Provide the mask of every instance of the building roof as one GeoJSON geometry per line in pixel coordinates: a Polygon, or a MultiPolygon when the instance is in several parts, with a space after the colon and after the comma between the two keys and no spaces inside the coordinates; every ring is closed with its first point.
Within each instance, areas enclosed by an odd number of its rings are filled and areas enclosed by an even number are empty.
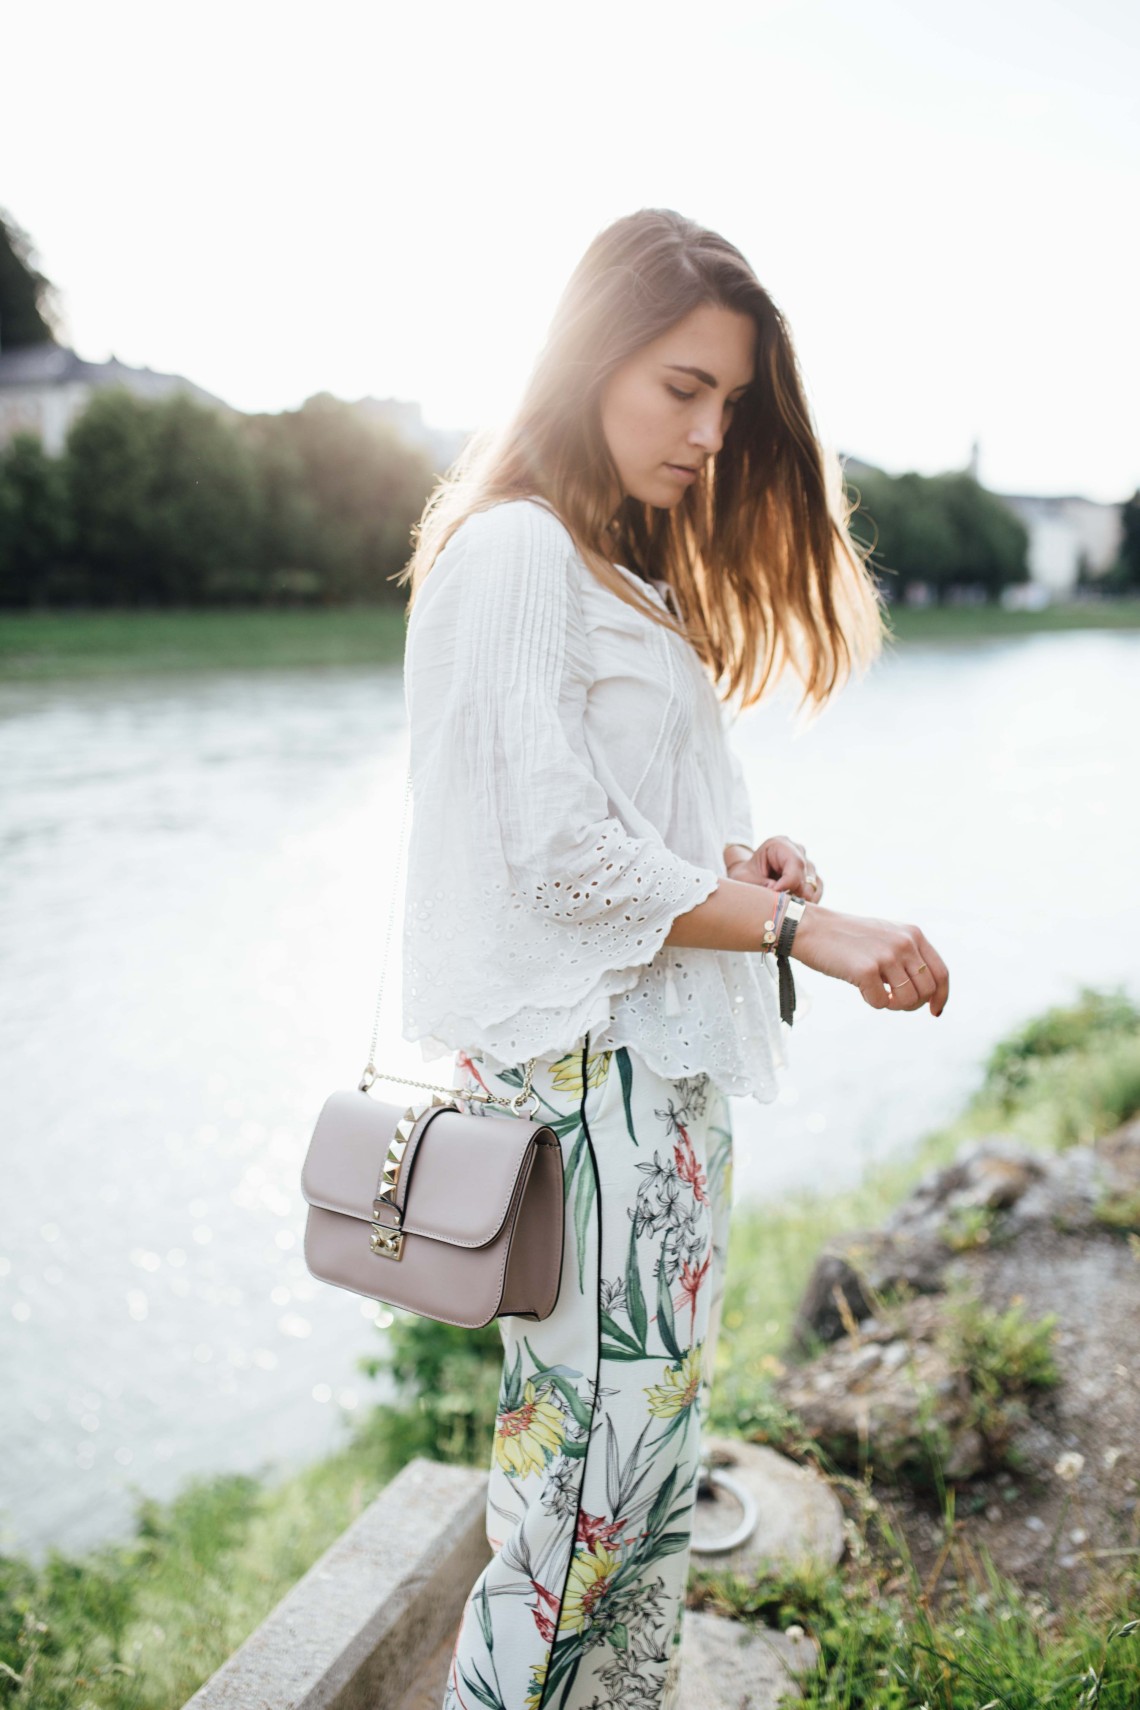
{"type": "Polygon", "coordinates": [[[176,386],[184,388],[199,400],[224,409],[230,406],[182,376],[165,374],[147,367],[137,368],[123,363],[113,356],[106,362],[91,362],[80,357],[73,349],[51,341],[0,351],[0,389],[82,384],[95,388],[121,383],[140,391],[164,391],[176,386]]]}

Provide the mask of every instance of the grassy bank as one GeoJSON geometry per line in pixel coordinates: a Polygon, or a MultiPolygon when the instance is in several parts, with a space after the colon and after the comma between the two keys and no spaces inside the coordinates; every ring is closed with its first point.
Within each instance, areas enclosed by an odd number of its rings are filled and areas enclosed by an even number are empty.
{"type": "Polygon", "coordinates": [[[405,626],[401,607],[365,607],[320,611],[286,610],[52,613],[7,613],[0,616],[0,676],[9,679],[52,679],[191,670],[321,667],[399,663],[403,653],[405,626]]]}
{"type": "MultiPolygon", "coordinates": [[[[46,1710],[175,1710],[242,1640],[413,1452],[487,1464],[501,1349],[496,1325],[472,1334],[399,1314],[384,1344],[401,1400],[369,1409],[343,1452],[282,1481],[227,1477],[190,1483],[172,1504],[143,1503],[135,1537],[75,1559],[54,1551],[42,1568],[14,1558],[0,1560],[0,1705],[46,1710]]],[[[1140,1704],[1140,1638],[1128,1625],[1140,1611],[1140,1581],[1133,1563],[1079,1611],[1048,1610],[996,1577],[967,1585],[959,1604],[936,1615],[908,1571],[905,1551],[869,1505],[861,1511],[849,1560],[835,1573],[744,1581],[702,1570],[693,1575],[693,1598],[749,1620],[806,1628],[821,1644],[825,1664],[804,1702],[831,1710],[1033,1710],[1046,1705],[1124,1710],[1140,1704]]],[[[1140,1109],[1140,1014],[1122,995],[1085,992],[1069,1007],[1048,1012],[993,1050],[979,1094],[957,1118],[923,1140],[911,1155],[835,1198],[802,1194],[769,1206],[740,1206],[735,1216],[711,1427],[753,1438],[787,1442],[795,1427],[772,1402],[771,1380],[785,1354],[791,1318],[820,1245],[837,1231],[876,1224],[932,1165],[946,1161],[966,1138],[999,1129],[1048,1150],[1090,1141],[1140,1109]]]]}
{"type": "MultiPolygon", "coordinates": [[[[404,614],[399,606],[325,610],[195,610],[182,612],[0,613],[0,676],[9,679],[50,679],[202,669],[315,667],[399,663],[404,648],[404,614]]],[[[1005,612],[995,608],[895,609],[890,616],[898,647],[917,642],[963,642],[1088,628],[1140,629],[1140,598],[1093,605],[1064,605],[1036,613],[1005,612]]]]}
{"type": "Polygon", "coordinates": [[[135,1538],[74,1557],[53,1550],[41,1568],[14,1557],[0,1558],[0,1705],[46,1710],[177,1710],[258,1624],[385,1483],[368,1451],[350,1449],[274,1484],[235,1474],[189,1482],[171,1503],[140,1503],[135,1538]]]}
{"type": "Polygon", "coordinates": [[[1091,629],[1132,630],[1140,627],[1140,597],[1099,602],[1058,604],[1037,612],[1007,611],[989,606],[914,609],[899,605],[892,608],[890,621],[900,643],[909,641],[932,642],[967,641],[1091,629]]]}

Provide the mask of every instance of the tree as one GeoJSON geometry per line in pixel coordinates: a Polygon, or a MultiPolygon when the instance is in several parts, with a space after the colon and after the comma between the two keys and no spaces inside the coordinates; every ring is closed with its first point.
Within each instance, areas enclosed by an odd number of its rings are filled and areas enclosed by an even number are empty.
{"type": "Polygon", "coordinates": [[[210,594],[215,579],[254,570],[256,553],[257,493],[253,462],[247,447],[230,422],[209,406],[202,405],[183,394],[174,394],[149,407],[152,412],[150,443],[151,470],[149,539],[154,558],[151,581],[154,595],[161,600],[197,603],[210,594]]]}
{"type": "Polygon", "coordinates": [[[911,583],[919,580],[933,586],[941,604],[952,586],[965,584],[983,588],[991,601],[997,599],[1003,586],[1028,580],[1028,534],[1020,520],[997,496],[988,492],[967,471],[927,477],[911,472],[895,478],[875,469],[862,475],[858,483],[859,508],[851,520],[852,533],[865,545],[874,545],[874,566],[892,597],[902,597],[911,583]]]}
{"type": "Polygon", "coordinates": [[[248,571],[256,561],[257,494],[252,459],[237,431],[214,410],[178,393],[158,401],[141,401],[121,387],[99,392],[71,428],[64,453],[78,556],[88,570],[93,598],[100,604],[146,604],[200,603],[209,592],[211,578],[239,567],[248,571]]]}
{"type": "Polygon", "coordinates": [[[989,601],[996,602],[1005,586],[1028,581],[1028,530],[1006,503],[982,487],[969,472],[955,472],[934,477],[938,503],[947,526],[944,574],[939,580],[939,598],[951,584],[964,584],[983,588],[989,601]]]}
{"type": "Polygon", "coordinates": [[[18,433],[0,455],[0,606],[17,607],[46,603],[72,536],[65,478],[60,462],[46,453],[37,434],[18,433]]]}
{"type": "Polygon", "coordinates": [[[199,604],[222,601],[402,599],[386,586],[408,562],[412,526],[420,514],[434,474],[428,457],[388,428],[326,394],[285,415],[233,419],[178,393],[154,402],[117,386],[97,392],[70,429],[62,458],[52,465],[34,440],[0,467],[0,604],[77,597],[101,606],[199,604]]]}
{"type": "Polygon", "coordinates": [[[389,424],[368,419],[355,407],[324,392],[308,399],[301,409],[273,418],[279,425],[268,440],[264,417],[252,417],[243,427],[246,433],[273,445],[278,458],[294,457],[301,468],[304,491],[312,508],[305,556],[319,577],[324,600],[332,604],[349,599],[396,598],[386,585],[405,565],[411,551],[411,528],[421,513],[434,473],[427,453],[406,443],[389,424]]]}
{"type": "Polygon", "coordinates": [[[1140,488],[1122,506],[1122,537],[1117,564],[1114,568],[1114,583],[1122,589],[1140,589],[1140,488]]]}
{"type": "Polygon", "coordinates": [[[60,325],[60,314],[54,285],[39,271],[31,239],[6,211],[0,209],[0,351],[55,341],[60,325]]]}
{"type": "Polygon", "coordinates": [[[322,578],[318,568],[321,519],[319,507],[307,488],[305,463],[283,416],[266,414],[245,418],[239,429],[252,457],[257,494],[257,511],[255,557],[261,590],[268,599],[312,599],[322,592],[322,578]]]}

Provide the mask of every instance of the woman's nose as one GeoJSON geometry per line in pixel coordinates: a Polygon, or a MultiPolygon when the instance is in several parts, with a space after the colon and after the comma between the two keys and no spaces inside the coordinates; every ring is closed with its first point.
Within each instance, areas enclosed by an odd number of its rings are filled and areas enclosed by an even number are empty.
{"type": "Polygon", "coordinates": [[[719,450],[723,442],[723,431],[720,407],[715,404],[699,412],[690,434],[690,439],[692,444],[701,448],[710,455],[715,455],[719,450]]]}

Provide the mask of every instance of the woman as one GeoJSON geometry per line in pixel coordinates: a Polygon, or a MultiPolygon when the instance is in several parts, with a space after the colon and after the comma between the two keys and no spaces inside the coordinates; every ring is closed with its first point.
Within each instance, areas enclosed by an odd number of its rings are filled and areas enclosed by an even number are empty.
{"type": "Polygon", "coordinates": [[[723,706],[733,694],[750,706],[791,668],[813,713],[882,647],[884,609],[868,567],[849,536],[839,468],[816,441],[786,324],[740,253],[722,238],[669,210],[641,210],[601,232],[574,271],[517,412],[504,431],[475,439],[430,500],[416,535],[405,668],[414,798],[404,930],[404,1030],[429,1059],[453,1050],[460,1087],[515,1096],[528,1082],[563,1145],[567,1215],[560,1298],[547,1320],[499,1319],[505,1349],[487,1503],[490,1560],[469,1594],[449,1671],[444,1710],[654,1710],[679,1704],[680,1648],[693,1502],[723,1294],[731,1189],[731,1094],[772,1101],[783,1051],[771,940],[803,906],[789,954],[820,973],[852,983],[874,1009],[943,1011],[948,970],[919,928],[824,908],[822,878],[802,845],[780,834],[754,845],[751,809],[723,706]]]}

